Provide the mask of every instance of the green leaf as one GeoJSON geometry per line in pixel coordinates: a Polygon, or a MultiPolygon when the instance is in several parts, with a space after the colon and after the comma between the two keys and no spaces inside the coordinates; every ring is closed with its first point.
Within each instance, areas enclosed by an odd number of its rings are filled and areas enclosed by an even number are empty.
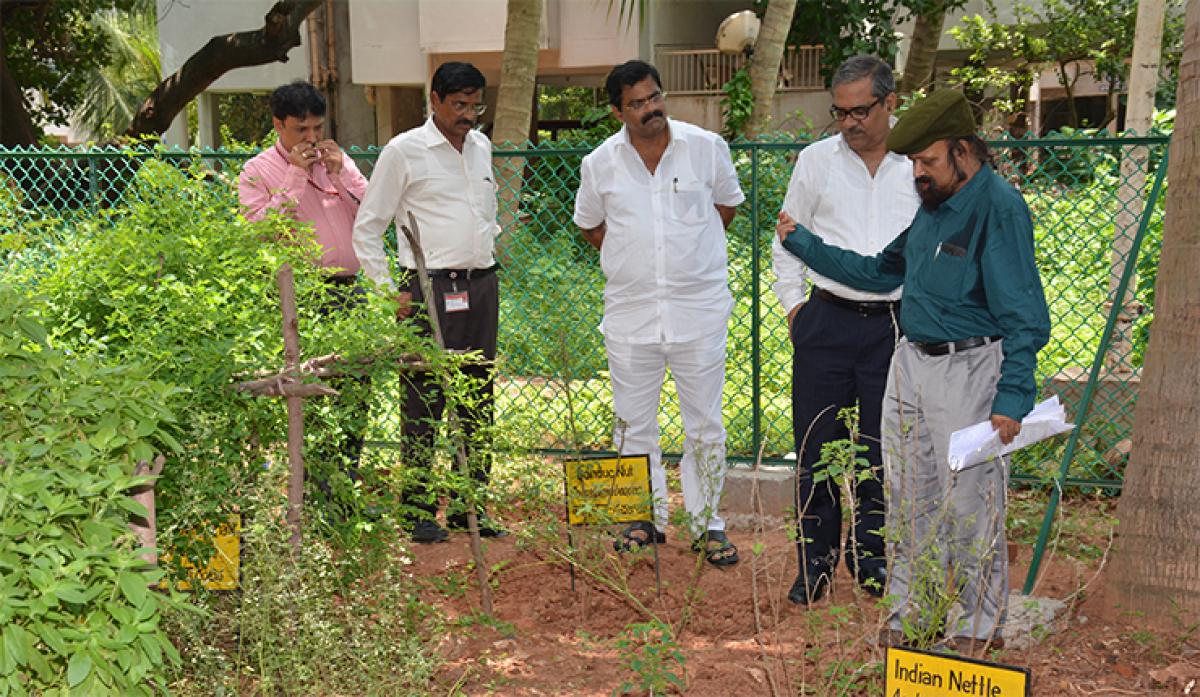
{"type": "Polygon", "coordinates": [[[118,578],[118,584],[126,598],[136,607],[140,607],[147,601],[148,591],[146,585],[146,580],[139,574],[128,572],[122,572],[118,578]]]}
{"type": "Polygon", "coordinates": [[[69,686],[73,687],[80,684],[90,674],[93,665],[91,657],[82,650],[71,656],[68,665],[67,677],[69,686]]]}
{"type": "Polygon", "coordinates": [[[18,625],[10,624],[4,628],[3,635],[4,650],[9,654],[14,664],[18,667],[29,664],[29,647],[28,640],[23,629],[18,625]]]}

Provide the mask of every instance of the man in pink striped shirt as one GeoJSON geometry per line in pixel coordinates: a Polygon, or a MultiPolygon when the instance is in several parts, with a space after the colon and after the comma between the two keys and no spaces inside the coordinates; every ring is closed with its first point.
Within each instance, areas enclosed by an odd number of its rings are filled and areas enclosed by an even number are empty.
{"type": "Polygon", "coordinates": [[[278,134],[277,142],[247,162],[239,178],[239,199],[248,220],[262,220],[271,210],[281,211],[298,221],[311,222],[317,239],[323,249],[320,265],[331,269],[336,277],[352,280],[360,266],[352,245],[352,231],[359,204],[368,182],[334,140],[324,139],[325,100],[310,82],[297,81],[278,88],[271,96],[274,128],[278,134]]]}
{"type": "MultiPolygon", "coordinates": [[[[327,300],[319,310],[324,316],[362,302],[364,290],[354,284],[360,265],[352,245],[352,230],[360,202],[368,182],[336,142],[324,137],[326,101],[312,84],[299,80],[275,89],[270,99],[277,142],[247,162],[238,180],[239,200],[246,218],[253,221],[264,219],[275,210],[299,222],[310,223],[323,252],[317,263],[330,272],[327,300]]],[[[323,443],[314,448],[310,461],[320,472],[313,477],[326,499],[331,499],[333,462],[353,480],[359,479],[358,468],[369,405],[366,400],[367,380],[359,378],[341,378],[330,381],[341,394],[337,410],[348,417],[341,430],[341,442],[323,443]]]]}

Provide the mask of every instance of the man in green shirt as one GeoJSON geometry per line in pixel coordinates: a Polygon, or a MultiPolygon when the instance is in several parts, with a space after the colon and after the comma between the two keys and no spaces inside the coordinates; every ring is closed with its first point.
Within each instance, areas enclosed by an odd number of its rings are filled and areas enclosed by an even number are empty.
{"type": "Polygon", "coordinates": [[[885,292],[904,284],[899,323],[903,334],[892,360],[884,402],[882,432],[890,564],[888,594],[893,609],[879,643],[893,646],[913,637],[945,632],[944,647],[968,653],[1002,645],[1008,588],[1005,524],[1007,463],[1002,457],[957,473],[950,470],[947,453],[951,432],[988,419],[1006,444],[1020,431],[1020,421],[1034,406],[1036,355],[1049,337],[1049,317],[1035,260],[1031,216],[1021,195],[992,170],[987,145],[977,136],[969,105],[958,91],[937,91],[911,108],[899,121],[888,138],[888,149],[909,156],[922,205],[911,225],[879,254],[871,257],[832,247],[781,213],[778,231],[784,247],[820,274],[864,291],[885,292]],[[941,598],[951,599],[961,612],[953,624],[943,628],[944,617],[929,615],[941,598]]]}

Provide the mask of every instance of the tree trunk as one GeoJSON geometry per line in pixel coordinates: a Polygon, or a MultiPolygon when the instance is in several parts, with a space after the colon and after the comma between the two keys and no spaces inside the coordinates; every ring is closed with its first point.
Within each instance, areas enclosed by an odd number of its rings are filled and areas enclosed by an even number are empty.
{"type": "Polygon", "coordinates": [[[770,0],[765,13],[759,35],[756,40],[749,67],[753,103],[751,115],[746,127],[746,135],[752,137],[759,135],[768,127],[772,115],[775,93],[779,78],[780,67],[797,0],[770,0]]]}
{"type": "Polygon", "coordinates": [[[310,13],[321,4],[321,0],[279,0],[266,14],[263,28],[213,37],[184,63],[177,72],[163,80],[140,107],[125,135],[134,136],[164,133],[178,113],[194,98],[220,77],[232,69],[288,60],[288,51],[302,43],[298,27],[310,13]]]}
{"type": "MultiPolygon", "coordinates": [[[[1139,0],[1130,76],[1125,128],[1127,134],[1146,135],[1151,127],[1158,81],[1165,8],[1165,0],[1139,0]]],[[[1123,205],[1118,211],[1114,225],[1109,291],[1109,300],[1116,300],[1115,295],[1138,225],[1138,213],[1143,207],[1144,189],[1149,153],[1145,146],[1128,149],[1121,163],[1121,184],[1117,198],[1123,205]]],[[[1137,279],[1134,275],[1124,298],[1120,299],[1121,306],[1106,363],[1111,372],[1131,375],[1132,335],[1133,324],[1143,308],[1136,301],[1137,279]]]]}
{"type": "Polygon", "coordinates": [[[943,31],[946,10],[944,3],[938,2],[931,8],[930,12],[916,16],[910,45],[898,90],[899,95],[906,95],[931,84],[934,76],[934,67],[938,48],[943,31]]]}
{"type": "MultiPolygon", "coordinates": [[[[543,0],[508,0],[504,51],[501,67],[501,77],[492,137],[493,142],[502,147],[519,147],[529,139],[532,125],[533,106],[536,95],[537,72],[543,0]]],[[[498,207],[502,233],[496,253],[497,259],[503,266],[507,261],[504,241],[518,223],[520,195],[522,189],[525,158],[505,157],[496,162],[498,194],[498,207]]]]}
{"type": "Polygon", "coordinates": [[[27,110],[21,90],[7,67],[7,49],[5,44],[3,18],[8,13],[0,12],[0,144],[7,146],[32,146],[37,143],[38,133],[27,110]]]}
{"type": "Polygon", "coordinates": [[[1200,350],[1200,274],[1200,229],[1194,222],[1200,215],[1200,197],[1190,194],[1200,189],[1200,0],[1191,0],[1187,8],[1183,58],[1180,66],[1176,125],[1171,141],[1169,175],[1173,195],[1168,198],[1160,270],[1158,274],[1155,315],[1135,419],[1134,444],[1118,509],[1118,543],[1108,575],[1106,606],[1115,615],[1142,614],[1144,619],[1160,626],[1187,627],[1200,618],[1200,508],[1195,503],[1200,494],[1200,428],[1200,363],[1194,359],[1200,350]]]}

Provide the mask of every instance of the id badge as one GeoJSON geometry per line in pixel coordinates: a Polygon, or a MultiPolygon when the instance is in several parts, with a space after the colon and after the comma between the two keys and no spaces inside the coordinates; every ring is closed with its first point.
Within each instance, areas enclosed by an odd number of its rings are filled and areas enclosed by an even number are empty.
{"type": "Polygon", "coordinates": [[[446,313],[464,312],[470,310],[469,299],[469,292],[465,290],[461,291],[453,291],[444,293],[444,305],[446,313]]]}

